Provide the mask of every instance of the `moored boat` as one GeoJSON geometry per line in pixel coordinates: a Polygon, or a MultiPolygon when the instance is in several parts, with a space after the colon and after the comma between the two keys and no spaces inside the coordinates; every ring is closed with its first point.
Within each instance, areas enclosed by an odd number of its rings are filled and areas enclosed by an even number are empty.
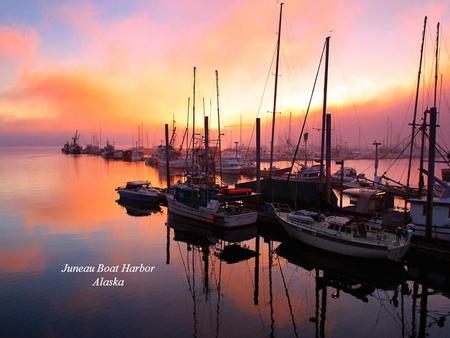
{"type": "Polygon", "coordinates": [[[207,184],[203,184],[204,179],[197,177],[189,177],[188,183],[175,185],[171,190],[171,192],[166,194],[168,205],[169,213],[187,218],[193,220],[228,228],[232,228],[243,227],[255,224],[257,220],[257,212],[248,209],[243,206],[242,200],[251,196],[248,192],[239,191],[236,193],[231,189],[221,191],[217,185],[207,184]],[[193,184],[194,180],[201,184],[193,184]]]}
{"type": "Polygon", "coordinates": [[[336,216],[330,216],[326,217],[322,214],[316,212],[304,210],[296,211],[291,211],[289,208],[273,204],[274,213],[278,221],[288,233],[292,237],[306,244],[328,251],[348,256],[371,259],[383,259],[400,260],[405,254],[409,246],[409,232],[405,235],[403,231],[396,234],[376,230],[373,230],[368,222],[357,222],[348,217],[336,216]]]}
{"type": "Polygon", "coordinates": [[[121,199],[145,202],[158,202],[162,200],[163,196],[161,190],[156,188],[152,187],[150,182],[146,181],[131,181],[126,183],[126,187],[119,187],[116,189],[121,199]]]}

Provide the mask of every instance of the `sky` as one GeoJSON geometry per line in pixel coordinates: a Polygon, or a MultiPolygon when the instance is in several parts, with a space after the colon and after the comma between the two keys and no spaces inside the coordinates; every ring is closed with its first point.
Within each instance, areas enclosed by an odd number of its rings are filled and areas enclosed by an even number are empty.
{"type": "MultiPolygon", "coordinates": [[[[162,1],[150,0],[111,1],[1,0],[0,8],[0,145],[60,145],[78,129],[83,145],[101,130],[103,139],[130,145],[136,140],[138,124],[142,122],[150,144],[159,144],[164,134],[164,123],[171,123],[175,115],[179,141],[186,125],[188,97],[191,97],[190,115],[192,119],[193,66],[196,66],[196,127],[201,128],[203,114],[210,115],[211,129],[217,125],[215,70],[219,73],[220,113],[227,144],[238,140],[248,144],[256,116],[262,117],[263,139],[268,143],[275,77],[274,56],[276,44],[280,2],[273,0],[197,0],[162,1]]],[[[332,114],[334,143],[366,146],[377,140],[387,143],[387,125],[392,131],[391,144],[406,137],[410,131],[408,124],[412,121],[424,15],[428,16],[418,115],[433,104],[434,58],[437,22],[441,23],[439,72],[443,79],[439,83],[438,103],[440,128],[438,138],[444,147],[450,144],[449,74],[450,64],[450,3],[444,0],[374,1],[302,1],[286,0],[283,8],[277,106],[276,143],[281,144],[289,138],[288,127],[291,113],[291,139],[296,140],[307,107],[325,38],[331,35],[330,50],[328,112],[332,114]]],[[[313,142],[318,140],[322,109],[323,67],[320,72],[307,126],[313,142]]]]}

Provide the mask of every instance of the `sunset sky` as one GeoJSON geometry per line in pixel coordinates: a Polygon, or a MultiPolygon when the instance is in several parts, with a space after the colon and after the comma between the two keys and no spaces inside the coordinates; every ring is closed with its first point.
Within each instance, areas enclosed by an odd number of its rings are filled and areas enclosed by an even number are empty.
{"type": "MultiPolygon", "coordinates": [[[[215,84],[214,69],[219,71],[221,109],[227,142],[239,139],[239,121],[242,114],[245,142],[258,113],[264,123],[269,122],[267,111],[272,109],[274,67],[270,68],[275,48],[279,9],[279,2],[273,0],[179,1],[143,0],[113,1],[1,0],[0,8],[0,145],[29,144],[61,144],[77,129],[81,132],[83,145],[101,128],[104,140],[109,138],[119,144],[130,144],[136,138],[138,122],[149,130],[151,144],[158,144],[163,137],[163,124],[171,121],[174,113],[179,129],[179,139],[186,122],[187,98],[192,95],[192,67],[197,66],[197,110],[199,125],[203,112],[202,101],[204,97],[207,115],[212,108],[212,129],[216,123],[215,84]]],[[[289,112],[293,113],[292,139],[297,134],[306,108],[325,37],[331,35],[329,91],[329,112],[333,114],[335,138],[341,142],[358,143],[358,128],[364,146],[376,139],[383,141],[386,137],[387,118],[393,123],[393,140],[407,136],[413,112],[423,18],[428,15],[422,89],[419,105],[419,113],[432,104],[433,59],[437,21],[441,22],[440,72],[443,76],[440,104],[440,130],[437,138],[444,144],[450,144],[449,128],[450,122],[450,4],[447,0],[371,1],[301,1],[287,0],[284,7],[280,57],[278,142],[287,137],[287,124],[289,112]]],[[[321,73],[308,127],[313,139],[319,126],[323,83],[321,73]]]]}

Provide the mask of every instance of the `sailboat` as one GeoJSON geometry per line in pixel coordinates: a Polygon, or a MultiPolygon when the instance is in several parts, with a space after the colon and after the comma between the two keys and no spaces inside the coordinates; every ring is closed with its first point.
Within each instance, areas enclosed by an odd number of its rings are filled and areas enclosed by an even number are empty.
{"type": "Polygon", "coordinates": [[[278,221],[290,236],[301,242],[323,250],[347,256],[371,259],[381,259],[400,260],[406,253],[409,247],[411,230],[395,234],[372,229],[368,222],[357,222],[348,217],[336,216],[326,216],[317,212],[305,210],[291,211],[289,207],[272,204],[275,215],[278,221]]]}

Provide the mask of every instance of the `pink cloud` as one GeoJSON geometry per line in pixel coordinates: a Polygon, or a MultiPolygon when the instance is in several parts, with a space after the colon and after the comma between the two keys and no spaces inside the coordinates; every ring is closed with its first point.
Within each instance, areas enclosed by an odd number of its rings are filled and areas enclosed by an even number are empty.
{"type": "Polygon", "coordinates": [[[35,56],[38,43],[38,33],[32,29],[19,29],[9,26],[0,26],[0,60],[10,62],[23,62],[29,60],[35,56]]]}

